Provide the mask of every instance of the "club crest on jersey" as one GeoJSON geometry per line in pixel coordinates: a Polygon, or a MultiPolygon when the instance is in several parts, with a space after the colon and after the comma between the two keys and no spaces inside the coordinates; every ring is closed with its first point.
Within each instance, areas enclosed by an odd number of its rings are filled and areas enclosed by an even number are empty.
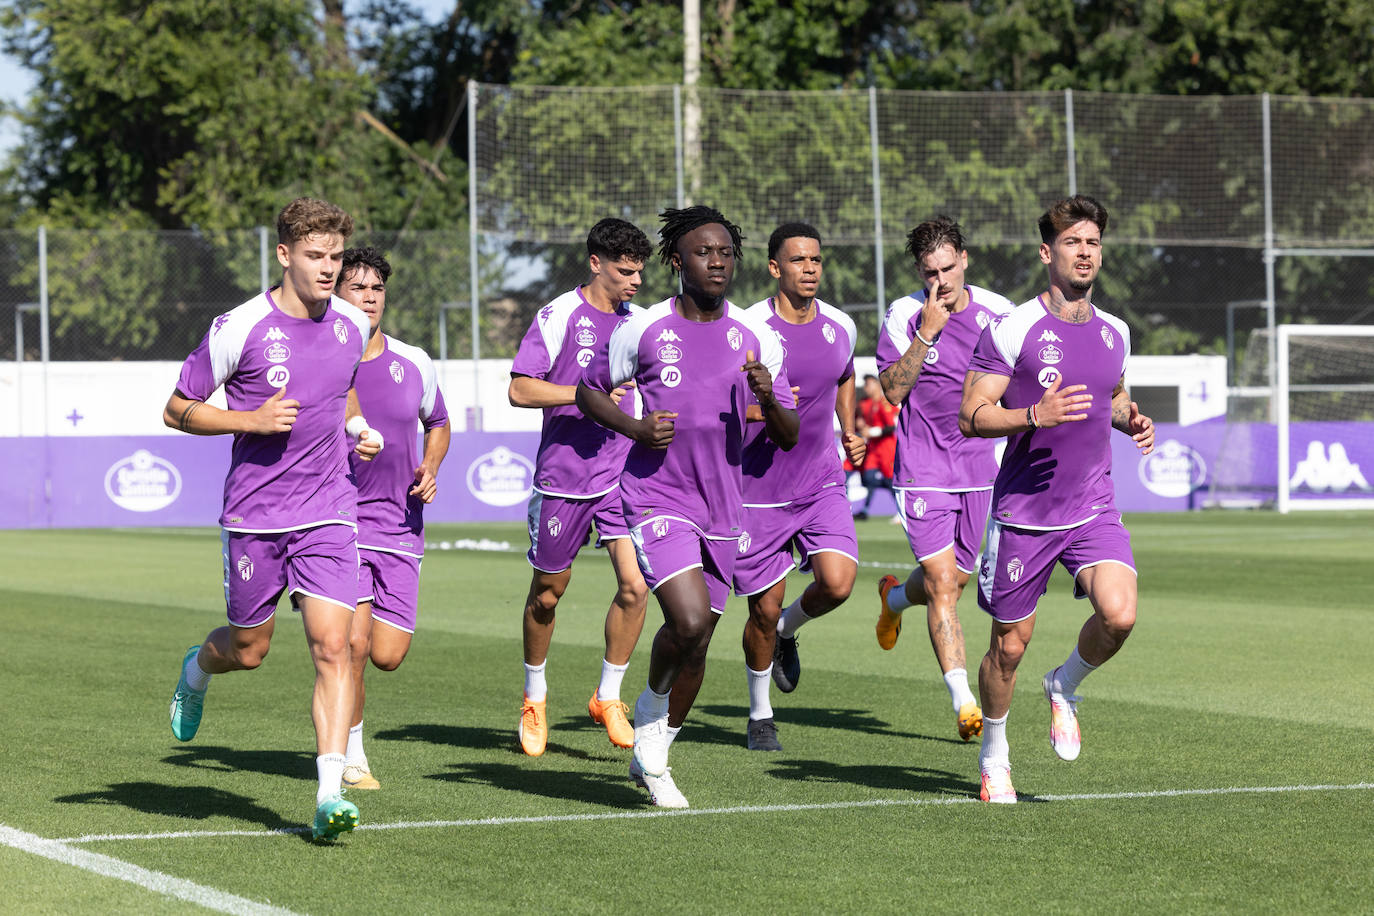
{"type": "Polygon", "coordinates": [[[389,372],[395,383],[399,384],[403,381],[404,375],[404,368],[397,360],[393,360],[389,366],[389,372]]]}
{"type": "Polygon", "coordinates": [[[667,519],[661,518],[657,518],[651,524],[651,529],[656,537],[663,538],[669,530],[669,523],[667,519]]]}
{"type": "Polygon", "coordinates": [[[743,343],[743,336],[739,328],[731,327],[727,334],[727,339],[732,349],[738,351],[743,343]]]}
{"type": "Polygon", "coordinates": [[[913,513],[917,519],[923,519],[928,507],[927,503],[922,497],[918,497],[913,504],[913,513]]]}
{"type": "Polygon", "coordinates": [[[1040,342],[1062,342],[1061,338],[1055,334],[1052,330],[1046,329],[1042,333],[1039,339],[1040,342]]]}
{"type": "Polygon", "coordinates": [[[242,581],[246,582],[251,580],[254,570],[253,561],[247,556],[241,556],[236,564],[238,573],[242,581]]]}
{"type": "Polygon", "coordinates": [[[333,327],[334,334],[341,344],[346,344],[348,341],[348,330],[346,322],[341,318],[336,318],[333,327]]]}
{"type": "Polygon", "coordinates": [[[561,530],[561,521],[556,515],[547,520],[547,528],[550,536],[557,537],[561,530]]]}
{"type": "Polygon", "coordinates": [[[677,347],[671,344],[666,344],[658,349],[657,356],[661,362],[669,364],[674,364],[680,361],[682,357],[682,351],[677,347]]]}
{"type": "Polygon", "coordinates": [[[1040,350],[1038,355],[1041,361],[1050,365],[1055,365],[1062,361],[1065,352],[1051,343],[1040,350]]]}
{"type": "Polygon", "coordinates": [[[583,348],[578,351],[576,358],[578,365],[585,369],[591,362],[594,356],[594,351],[589,348],[583,348]]]}
{"type": "MultiPolygon", "coordinates": [[[[278,341],[290,339],[286,334],[277,327],[270,327],[262,339],[266,341],[278,341]]],[[[220,316],[227,319],[227,316],[220,316]]]]}
{"type": "Polygon", "coordinates": [[[822,329],[822,335],[828,344],[834,344],[836,339],[836,333],[833,326],[827,322],[822,329]]]}
{"type": "Polygon", "coordinates": [[[291,354],[289,347],[278,342],[274,342],[267,347],[264,351],[264,357],[267,361],[275,364],[279,364],[288,360],[291,354]]]}
{"type": "Polygon", "coordinates": [[[1048,389],[1056,380],[1060,378],[1060,372],[1055,368],[1047,366],[1042,369],[1038,376],[1038,381],[1043,387],[1048,389]]]}
{"type": "Polygon", "coordinates": [[[682,372],[675,366],[666,366],[661,374],[660,379],[664,387],[673,388],[678,387],[682,381],[682,372]]]}
{"type": "Polygon", "coordinates": [[[1006,568],[1009,579],[1013,583],[1018,582],[1021,577],[1024,570],[1024,565],[1018,556],[1010,560],[1007,564],[1006,568]]]}
{"type": "Polygon", "coordinates": [[[738,553],[741,555],[745,554],[749,549],[752,542],[750,534],[746,531],[740,535],[738,542],[738,553]]]}
{"type": "Polygon", "coordinates": [[[1101,336],[1108,349],[1110,350],[1114,349],[1114,334],[1106,327],[1101,327],[1101,336]]]}
{"type": "Polygon", "coordinates": [[[596,342],[596,336],[593,330],[584,329],[577,332],[575,336],[575,340],[578,345],[584,347],[592,347],[596,342]]]}
{"type": "Polygon", "coordinates": [[[662,342],[666,341],[671,342],[681,342],[681,338],[675,332],[670,329],[664,329],[657,338],[657,342],[662,342]]]}

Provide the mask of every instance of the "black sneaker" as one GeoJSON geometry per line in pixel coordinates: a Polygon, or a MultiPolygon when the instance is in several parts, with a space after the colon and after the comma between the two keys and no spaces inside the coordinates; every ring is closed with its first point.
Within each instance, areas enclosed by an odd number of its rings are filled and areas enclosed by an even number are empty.
{"type": "Polygon", "coordinates": [[[775,641],[775,647],[773,656],[772,679],[780,691],[789,693],[795,690],[800,676],[800,664],[798,652],[798,642],[796,637],[785,638],[778,634],[775,641]]]}
{"type": "Polygon", "coordinates": [[[764,751],[781,751],[782,747],[777,738],[777,730],[772,717],[765,719],[748,721],[747,736],[747,745],[749,750],[764,751]]]}

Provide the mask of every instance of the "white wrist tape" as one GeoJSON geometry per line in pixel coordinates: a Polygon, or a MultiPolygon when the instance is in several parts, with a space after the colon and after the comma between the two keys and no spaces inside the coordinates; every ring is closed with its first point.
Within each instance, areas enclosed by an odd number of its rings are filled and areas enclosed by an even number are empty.
{"type": "Polygon", "coordinates": [[[346,431],[351,438],[356,439],[360,438],[362,432],[369,429],[366,419],[360,414],[349,419],[346,424],[346,431]]]}

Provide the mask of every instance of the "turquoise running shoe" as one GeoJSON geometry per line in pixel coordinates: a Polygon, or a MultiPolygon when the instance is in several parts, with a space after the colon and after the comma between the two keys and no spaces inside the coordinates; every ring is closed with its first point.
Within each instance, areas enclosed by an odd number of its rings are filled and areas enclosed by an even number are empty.
{"type": "Polygon", "coordinates": [[[199,653],[200,645],[190,647],[184,657],[178,684],[170,705],[170,723],[173,734],[178,740],[188,741],[195,737],[201,720],[205,695],[208,688],[197,691],[190,688],[185,680],[185,667],[199,653]]]}
{"type": "Polygon", "coordinates": [[[352,830],[358,825],[359,815],[357,807],[337,794],[327,798],[318,805],[312,828],[312,839],[316,841],[332,842],[341,834],[352,830]]]}

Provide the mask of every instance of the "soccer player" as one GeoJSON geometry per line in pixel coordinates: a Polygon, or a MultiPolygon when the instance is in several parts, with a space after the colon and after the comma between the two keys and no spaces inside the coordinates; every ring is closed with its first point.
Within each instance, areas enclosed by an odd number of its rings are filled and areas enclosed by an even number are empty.
{"type": "Polygon", "coordinates": [[[958,413],[968,361],[983,329],[1013,307],[1006,298],[964,282],[968,259],[961,228],[951,219],[943,216],[918,224],[908,235],[907,247],[925,287],[892,303],[878,340],[877,355],[883,392],[890,403],[900,406],[895,486],[901,519],[917,564],[902,583],[891,574],[879,580],[880,616],[875,629],[880,647],[888,651],[896,645],[905,608],[925,604],[929,638],[951,699],[958,733],[965,742],[981,732],[983,716],[969,685],[963,634],[956,605],[974,570],[998,465],[991,440],[963,438],[958,428],[958,413]]]}
{"type": "Polygon", "coordinates": [[[367,316],[333,295],[352,221],[346,213],[328,202],[301,198],[284,207],[277,219],[277,257],[285,272],[280,284],[215,319],[200,345],[184,361],[178,383],[163,412],[166,425],[196,435],[234,434],[221,518],[227,624],[187,651],[170,708],[171,730],[180,741],[192,740],[198,730],[211,675],[257,668],[270,647],[278,599],[285,589],[299,608],[316,673],[311,709],[317,740],[318,783],[312,837],[327,841],[357,825],[358,809],[340,795],[349,723],[354,701],[348,646],[349,628],[357,596],[356,494],[348,475],[346,429],[362,457],[374,457],[383,442],[358,411],[351,387],[370,332],[367,316]],[[204,403],[223,384],[227,410],[204,403]]]}
{"type": "Polygon", "coordinates": [[[969,364],[959,415],[959,428],[968,437],[1009,437],[994,489],[978,583],[978,604],[993,617],[990,647],[981,664],[979,681],[984,713],[980,798],[993,803],[1015,803],[1005,728],[1018,667],[1033,633],[1037,603],[1058,560],[1073,577],[1075,597],[1088,598],[1093,609],[1065,663],[1044,675],[1041,686],[1051,708],[1051,745],[1060,759],[1076,760],[1081,744],[1075,692],[1083,679],[1117,653],[1133,628],[1137,607],[1137,578],[1128,533],[1114,504],[1109,436],[1113,427],[1131,436],[1143,455],[1152,452],[1155,427],[1128,396],[1124,372],[1131,345],[1126,323],[1091,304],[1092,286],[1102,264],[1102,240],[1109,214],[1095,199],[1080,195],[1056,202],[1039,220],[1041,261],[1048,267],[1048,290],[1017,308],[982,334],[969,364]]]}
{"type": "Polygon", "coordinates": [[[800,673],[796,631],[805,623],[836,608],[849,597],[857,572],[857,541],[841,461],[835,448],[833,417],[839,417],[843,447],[856,467],[864,462],[865,439],[855,434],[854,323],[844,312],[816,298],[823,267],[819,231],[804,223],[787,223],[774,230],[768,242],[769,273],[779,281],[776,295],[753,305],[747,312],[771,326],[783,342],[785,375],[797,389],[798,444],[783,452],[758,423],[751,425],[744,449],[743,530],[734,572],[735,592],[747,597],[749,613],[744,626],[743,641],[750,706],[746,735],[750,750],[780,751],[770,698],[770,677],[784,693],[795,690],[800,673]],[[802,571],[814,571],[814,581],[784,610],[786,575],[796,567],[792,547],[800,553],[802,571]]]}
{"type": "Polygon", "coordinates": [[[357,488],[359,576],[357,604],[350,631],[349,646],[355,696],[342,779],[346,788],[373,789],[381,788],[370,769],[363,743],[366,662],[384,671],[395,671],[407,655],[417,623],[420,567],[424,552],[423,507],[437,495],[437,473],[450,445],[450,423],[432,360],[424,351],[386,335],[381,329],[386,307],[386,286],[393,268],[380,251],[370,246],[345,250],[340,271],[339,295],[368,316],[370,332],[354,384],[362,413],[390,445],[376,460],[365,462],[355,455],[349,459],[357,488]],[[416,436],[417,422],[425,427],[423,454],[418,453],[416,436]]]}
{"type": "MultiPolygon", "coordinates": [[[[594,225],[587,236],[588,282],[556,298],[541,309],[525,335],[512,365],[508,399],[513,406],[544,409],[543,426],[528,517],[532,578],[523,613],[524,699],[517,732],[522,752],[535,757],[545,752],[548,736],[546,663],[554,628],[557,604],[570,583],[573,561],[595,524],[600,546],[605,544],[618,585],[603,626],[606,646],[599,683],[587,703],[591,718],[605,727],[611,744],[628,749],[633,745],[633,730],[619,690],[644,623],[648,589],[636,562],[622,507],[619,479],[631,442],[585,416],[575,403],[576,385],[595,353],[604,354],[613,329],[632,313],[631,300],[641,284],[643,264],[653,250],[647,235],[627,221],[607,217],[594,225]]],[[[616,387],[612,393],[620,411],[632,418],[636,401],[628,387],[616,387]]]]}
{"type": "Polygon", "coordinates": [[[709,640],[727,599],[742,529],[742,457],[748,393],[754,393],[769,436],[785,450],[797,443],[798,423],[776,333],[765,323],[725,299],[742,246],[739,228],[711,207],[695,206],[662,213],[660,257],[680,277],[681,293],[632,316],[613,333],[608,352],[591,363],[577,389],[577,402],[587,416],[633,440],[621,479],[621,493],[640,568],[659,601],[666,621],[654,637],[647,687],[636,702],[631,778],[647,789],[654,804],[665,807],[688,807],[667,766],[669,748],[700,690],[709,640]],[[615,388],[634,380],[645,403],[638,420],[620,411],[612,397],[615,388]]]}

